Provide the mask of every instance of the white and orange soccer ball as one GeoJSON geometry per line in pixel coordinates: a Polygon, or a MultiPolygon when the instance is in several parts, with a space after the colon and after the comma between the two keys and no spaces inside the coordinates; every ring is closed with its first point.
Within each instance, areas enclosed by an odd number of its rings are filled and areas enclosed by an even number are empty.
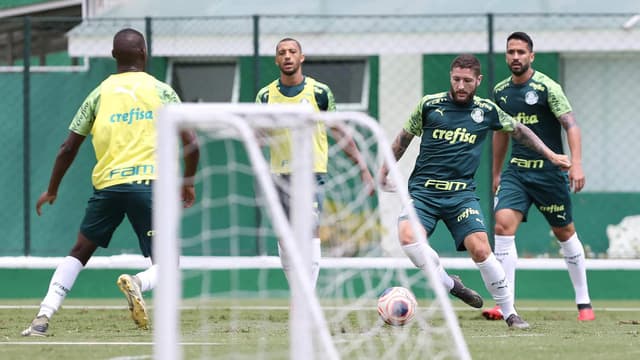
{"type": "Polygon", "coordinates": [[[415,314],[417,307],[417,302],[415,296],[409,289],[402,287],[391,287],[384,290],[380,295],[378,299],[378,312],[381,318],[385,323],[396,326],[403,326],[412,320],[415,314]]]}

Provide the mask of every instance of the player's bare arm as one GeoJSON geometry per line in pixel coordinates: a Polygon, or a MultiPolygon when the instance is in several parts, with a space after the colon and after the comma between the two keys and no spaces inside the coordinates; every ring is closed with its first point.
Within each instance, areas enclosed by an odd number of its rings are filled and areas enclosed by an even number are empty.
{"type": "Polygon", "coordinates": [[[349,159],[359,168],[361,175],[361,179],[369,195],[373,195],[375,192],[375,182],[369,170],[367,165],[358,149],[356,144],[351,136],[337,127],[331,127],[330,130],[333,136],[349,159]]]}
{"type": "Polygon", "coordinates": [[[47,191],[43,192],[38,199],[36,206],[36,211],[38,215],[41,215],[41,206],[46,203],[53,204],[57,196],[59,186],[66,172],[73,162],[85,137],[74,132],[70,131],[68,136],[63,143],[58,151],[50,179],[47,191]]]}
{"type": "Polygon", "coordinates": [[[569,112],[562,115],[557,119],[565,130],[567,135],[567,141],[570,149],[572,166],[569,172],[569,176],[570,188],[575,192],[581,191],[585,185],[586,181],[585,175],[583,171],[581,160],[581,132],[573,112],[569,112]]]}
{"type": "Polygon", "coordinates": [[[400,159],[406,151],[412,140],[414,135],[410,133],[403,129],[402,129],[392,144],[392,152],[396,160],[400,159]]]}
{"type": "Polygon", "coordinates": [[[502,166],[504,162],[509,144],[509,137],[507,133],[501,132],[494,132],[493,137],[493,162],[492,167],[493,189],[494,194],[499,186],[501,176],[502,166]]]}
{"type": "Polygon", "coordinates": [[[561,154],[557,154],[547,147],[541,139],[527,127],[521,123],[517,123],[512,133],[512,137],[519,142],[524,145],[544,156],[554,164],[558,166],[563,170],[567,170],[572,166],[568,156],[561,154]]]}
{"type": "Polygon", "coordinates": [[[194,131],[182,131],[180,134],[183,148],[184,160],[184,164],[183,181],[181,195],[184,208],[189,208],[195,203],[195,192],[194,181],[200,154],[198,141],[194,131]]]}
{"type": "MultiPolygon", "coordinates": [[[[412,140],[414,135],[408,132],[403,128],[396,137],[393,142],[391,146],[392,152],[395,160],[399,160],[403,155],[406,151],[412,140]]],[[[380,170],[380,180],[383,187],[392,187],[394,186],[387,183],[388,167],[384,163],[380,170]]]]}

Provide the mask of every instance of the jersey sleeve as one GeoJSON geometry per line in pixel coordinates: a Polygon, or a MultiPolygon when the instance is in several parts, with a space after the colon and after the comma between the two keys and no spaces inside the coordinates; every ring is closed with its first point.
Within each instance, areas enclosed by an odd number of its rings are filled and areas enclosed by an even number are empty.
{"type": "Polygon", "coordinates": [[[557,118],[564,114],[572,111],[571,106],[564,92],[559,84],[555,83],[547,84],[548,94],[548,104],[551,111],[557,118]]]}
{"type": "Polygon", "coordinates": [[[315,97],[318,107],[322,111],[336,111],[336,105],[334,95],[330,88],[325,84],[316,82],[315,89],[314,88],[315,97]]]}
{"type": "Polygon", "coordinates": [[[489,107],[490,121],[489,127],[493,130],[498,130],[507,132],[511,132],[515,129],[517,121],[493,102],[489,100],[483,100],[483,107],[489,107]]]}
{"type": "Polygon", "coordinates": [[[268,103],[268,93],[269,95],[268,87],[264,87],[259,91],[258,92],[255,99],[255,103],[264,104],[268,103]]]}
{"type": "Polygon", "coordinates": [[[89,135],[93,126],[99,106],[100,99],[101,87],[99,86],[88,95],[77,111],[69,126],[69,130],[77,134],[85,137],[89,135]]]}
{"type": "Polygon", "coordinates": [[[167,84],[160,82],[158,82],[156,87],[162,104],[170,104],[174,103],[178,104],[182,102],[179,97],[173,88],[167,84]]]}
{"type": "Polygon", "coordinates": [[[412,135],[420,137],[423,131],[423,118],[424,98],[416,107],[411,114],[409,118],[405,123],[403,129],[412,135]]]}
{"type": "Polygon", "coordinates": [[[517,122],[514,118],[497,106],[495,106],[496,111],[497,111],[499,122],[501,126],[499,130],[510,132],[514,131],[517,122]]]}

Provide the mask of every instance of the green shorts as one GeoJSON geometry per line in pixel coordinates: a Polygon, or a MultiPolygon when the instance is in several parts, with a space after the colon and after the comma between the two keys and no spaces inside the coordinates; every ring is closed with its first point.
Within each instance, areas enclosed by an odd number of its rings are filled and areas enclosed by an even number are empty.
{"type": "MultiPolygon", "coordinates": [[[[410,194],[414,208],[421,223],[427,231],[428,236],[434,233],[438,221],[442,219],[455,241],[457,251],[465,251],[464,240],[468,235],[477,232],[486,232],[485,224],[478,197],[473,191],[460,191],[460,193],[453,196],[435,196],[418,191],[412,191],[410,194]]],[[[400,215],[400,220],[407,219],[408,215],[405,208],[400,215]]]]}
{"type": "Polygon", "coordinates": [[[543,215],[551,227],[563,227],[573,222],[569,183],[567,173],[561,170],[529,171],[522,171],[510,166],[502,174],[499,188],[494,199],[494,212],[503,209],[512,209],[523,213],[523,222],[527,222],[527,214],[533,203],[543,215]]]}
{"type": "Polygon", "coordinates": [[[121,184],[98,190],[94,189],[94,193],[89,200],[79,231],[88,239],[100,247],[107,248],[114,232],[121,223],[126,214],[138,238],[140,250],[145,257],[151,256],[152,230],[152,188],[151,184],[121,184]]]}

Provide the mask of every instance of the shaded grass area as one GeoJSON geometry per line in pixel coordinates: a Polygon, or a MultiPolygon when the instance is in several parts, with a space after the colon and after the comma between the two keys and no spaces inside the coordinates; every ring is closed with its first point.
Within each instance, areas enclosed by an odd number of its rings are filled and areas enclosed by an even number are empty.
{"type": "MultiPolygon", "coordinates": [[[[597,321],[585,323],[576,322],[577,311],[570,301],[519,301],[519,313],[533,326],[530,331],[510,331],[503,321],[487,321],[482,318],[479,311],[463,307],[456,307],[460,326],[473,359],[541,359],[585,360],[592,359],[640,359],[640,301],[600,301],[594,304],[597,321]]],[[[0,301],[0,359],[22,359],[45,358],[70,360],[81,359],[152,359],[152,332],[136,329],[122,300],[68,300],[62,310],[53,318],[50,329],[52,336],[44,338],[22,338],[20,333],[29,323],[37,311],[37,301],[0,301]]],[[[182,317],[185,359],[216,358],[252,359],[256,351],[270,351],[274,359],[288,358],[288,306],[285,300],[267,304],[262,301],[253,308],[231,313],[228,308],[216,307],[205,311],[197,306],[183,310],[182,317]]],[[[341,340],[363,336],[379,337],[382,344],[398,334],[397,329],[385,327],[370,336],[366,329],[329,324],[332,329],[339,328],[343,331],[339,336],[341,340]]],[[[375,308],[362,310],[370,318],[376,318],[375,308]]],[[[410,336],[425,336],[425,330],[416,329],[410,336]]],[[[403,353],[398,353],[397,359],[409,358],[403,353]]],[[[431,358],[427,355],[415,358],[431,358]]]]}

